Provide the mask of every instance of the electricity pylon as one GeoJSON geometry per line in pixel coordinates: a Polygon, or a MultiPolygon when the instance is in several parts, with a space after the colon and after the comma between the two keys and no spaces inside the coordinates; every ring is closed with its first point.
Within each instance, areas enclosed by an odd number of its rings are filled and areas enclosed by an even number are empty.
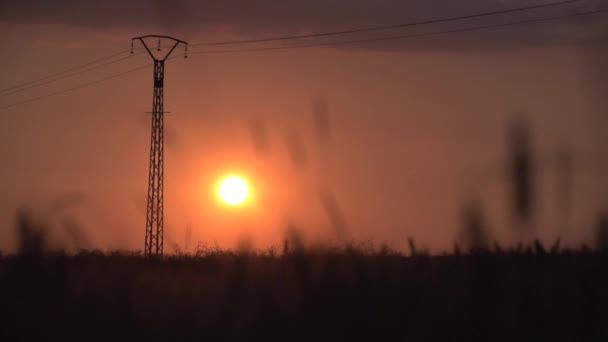
{"type": "Polygon", "coordinates": [[[148,186],[145,243],[144,253],[147,256],[155,255],[162,256],[163,252],[163,184],[164,140],[164,132],[163,128],[164,124],[163,92],[164,84],[164,64],[167,59],[179,44],[185,44],[185,53],[184,57],[187,57],[187,49],[188,43],[172,37],[155,35],[148,35],[132,38],[131,49],[131,53],[133,53],[133,42],[138,39],[154,61],[154,89],[152,115],[151,142],[150,151],[149,178],[148,186]],[[156,50],[156,54],[151,51],[145,41],[148,38],[158,39],[158,44],[156,50]],[[161,40],[170,40],[173,44],[167,53],[161,53],[161,40]]]}

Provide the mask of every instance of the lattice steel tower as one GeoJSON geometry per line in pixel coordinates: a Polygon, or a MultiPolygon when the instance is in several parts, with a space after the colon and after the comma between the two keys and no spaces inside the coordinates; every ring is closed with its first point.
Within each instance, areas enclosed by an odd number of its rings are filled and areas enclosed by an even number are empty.
{"type": "Polygon", "coordinates": [[[154,62],[154,89],[152,115],[150,156],[147,204],[146,229],[145,236],[145,247],[144,252],[147,256],[163,254],[163,189],[164,133],[163,129],[164,123],[163,92],[164,84],[164,66],[167,59],[179,44],[185,44],[185,52],[184,57],[187,57],[187,42],[172,37],[153,35],[147,35],[138,37],[132,38],[131,49],[131,53],[133,53],[133,42],[138,39],[152,58],[154,62]],[[158,44],[156,50],[156,54],[152,52],[144,40],[149,38],[158,39],[158,44]],[[161,53],[161,40],[165,41],[168,40],[173,44],[167,53],[161,53]]]}

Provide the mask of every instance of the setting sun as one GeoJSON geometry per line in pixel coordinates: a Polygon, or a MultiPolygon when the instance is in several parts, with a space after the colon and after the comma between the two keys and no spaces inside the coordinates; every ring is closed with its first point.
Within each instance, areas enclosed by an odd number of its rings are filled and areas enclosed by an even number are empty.
{"type": "Polygon", "coordinates": [[[243,178],[236,176],[230,176],[223,179],[220,183],[218,189],[218,193],[223,202],[232,205],[241,204],[248,196],[249,192],[249,188],[247,182],[243,178]]]}

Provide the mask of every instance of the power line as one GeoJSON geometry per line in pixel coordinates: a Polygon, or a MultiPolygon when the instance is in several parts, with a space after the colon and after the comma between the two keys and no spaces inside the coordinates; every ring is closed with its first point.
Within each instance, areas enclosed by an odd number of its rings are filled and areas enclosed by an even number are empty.
{"type": "Polygon", "coordinates": [[[202,54],[221,54],[226,53],[249,52],[290,49],[318,47],[350,44],[391,40],[411,38],[438,35],[462,32],[480,30],[518,25],[539,22],[555,20],[602,13],[608,12],[608,9],[601,9],[603,10],[598,10],[551,17],[506,23],[481,26],[459,29],[404,35],[395,36],[353,40],[310,44],[287,46],[241,49],[206,51],[190,52],[189,55],[202,54]]]}
{"type": "Polygon", "coordinates": [[[310,34],[256,39],[227,41],[192,44],[189,46],[213,46],[267,42],[327,36],[347,34],[381,30],[399,28],[438,23],[444,22],[482,17],[523,11],[558,6],[579,2],[583,0],[568,0],[564,1],[528,6],[510,9],[487,12],[461,16],[422,21],[405,23],[393,25],[371,27],[365,28],[338,31],[310,34]]]}
{"type": "MultiPolygon", "coordinates": [[[[580,16],[590,15],[608,12],[608,9],[589,11],[565,15],[522,21],[499,24],[473,27],[454,30],[449,30],[434,32],[406,35],[355,40],[302,45],[274,47],[245,49],[210,51],[189,52],[189,54],[212,54],[246,52],[303,48],[317,47],[346,44],[351,44],[396,39],[402,39],[445,34],[504,27],[530,23],[548,21],[580,16]]],[[[16,106],[44,99],[53,96],[78,89],[108,80],[122,76],[129,73],[144,69],[151,64],[147,64],[124,72],[76,86],[55,92],[14,103],[0,108],[0,112],[16,106]]]]}
{"type": "MultiPolygon", "coordinates": [[[[580,0],[567,0],[565,1],[522,7],[511,9],[494,11],[454,17],[392,25],[356,29],[321,33],[279,37],[248,40],[229,41],[205,43],[191,44],[191,46],[211,46],[266,42],[288,40],[304,38],[318,37],[379,30],[399,28],[466,19],[523,11],[564,5],[582,1],[580,0]]],[[[123,50],[111,55],[100,58],[87,63],[70,68],[57,73],[2,89],[0,89],[0,96],[6,96],[20,92],[29,89],[52,83],[58,80],[64,79],[81,73],[89,71],[124,60],[125,58],[95,66],[91,68],[60,77],[54,80],[47,80],[107,60],[128,52],[130,50],[123,50]]],[[[263,48],[260,50],[273,50],[278,48],[263,48]]]]}
{"type": "Polygon", "coordinates": [[[32,98],[27,99],[19,102],[13,103],[3,107],[0,107],[0,111],[4,111],[11,108],[16,106],[33,102],[64,93],[72,91],[92,85],[123,76],[130,73],[148,68],[152,64],[148,64],[135,68],[116,74],[103,78],[99,79],[86,83],[75,86],[40,96],[32,98]]]}
{"type": "Polygon", "coordinates": [[[139,52],[133,55],[128,55],[124,57],[104,63],[96,65],[92,67],[83,70],[79,70],[56,78],[51,79],[47,81],[33,84],[10,91],[11,92],[0,93],[0,97],[7,96],[22,92],[30,89],[35,88],[56,82],[60,80],[76,76],[83,73],[90,71],[113,64],[117,63],[130,58],[135,55],[141,54],[143,52],[139,52]]]}
{"type": "Polygon", "coordinates": [[[1,89],[0,90],[0,94],[6,91],[10,91],[16,88],[18,88],[42,81],[76,70],[98,63],[118,56],[122,54],[126,53],[130,51],[129,49],[120,51],[111,55],[106,56],[80,65],[75,66],[59,72],[49,75],[36,79],[25,82],[1,89]]]}

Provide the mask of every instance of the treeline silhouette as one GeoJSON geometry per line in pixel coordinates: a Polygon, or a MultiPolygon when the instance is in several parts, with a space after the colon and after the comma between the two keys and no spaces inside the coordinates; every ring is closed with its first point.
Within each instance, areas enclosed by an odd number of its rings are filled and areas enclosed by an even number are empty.
{"type": "Polygon", "coordinates": [[[84,250],[74,253],[46,250],[43,229],[21,212],[17,227],[20,247],[17,253],[0,257],[0,337],[6,341],[52,338],[86,340],[106,340],[118,337],[159,340],[328,340],[335,341],[355,339],[389,340],[467,340],[500,341],[523,340],[603,340],[607,337],[606,310],[608,303],[608,248],[604,241],[595,246],[565,251],[557,245],[547,249],[538,241],[528,246],[460,249],[449,255],[432,256],[418,250],[413,239],[409,239],[410,253],[404,255],[384,246],[376,248],[369,244],[347,244],[337,247],[305,246],[295,233],[290,235],[280,250],[226,250],[198,246],[193,253],[184,253],[157,258],[146,258],[140,254],[84,250]]]}

